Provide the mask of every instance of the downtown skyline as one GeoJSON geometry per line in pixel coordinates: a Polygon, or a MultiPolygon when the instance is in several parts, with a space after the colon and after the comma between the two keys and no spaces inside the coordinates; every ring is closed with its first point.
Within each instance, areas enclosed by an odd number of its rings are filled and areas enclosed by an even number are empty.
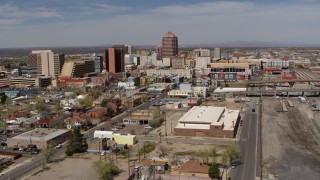
{"type": "Polygon", "coordinates": [[[183,1],[179,0],[173,1],[166,0],[162,1],[132,0],[111,1],[94,0],[89,2],[82,0],[70,0],[66,1],[58,0],[51,2],[36,0],[25,1],[21,0],[10,1],[5,0],[0,3],[0,48],[22,47],[57,46],[90,46],[111,44],[157,45],[161,37],[168,31],[174,32],[179,38],[179,44],[212,44],[242,41],[255,42],[301,43],[310,44],[320,44],[320,26],[317,19],[320,15],[320,4],[318,0],[301,1],[303,0],[291,1],[286,0],[281,2],[273,1],[199,1],[191,0],[183,1]]]}

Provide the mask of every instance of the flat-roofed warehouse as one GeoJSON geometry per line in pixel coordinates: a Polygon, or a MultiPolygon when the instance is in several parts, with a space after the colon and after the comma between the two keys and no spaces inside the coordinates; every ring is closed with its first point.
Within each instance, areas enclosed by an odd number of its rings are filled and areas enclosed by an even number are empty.
{"type": "Polygon", "coordinates": [[[235,137],[240,118],[239,114],[240,110],[231,110],[224,107],[202,106],[195,106],[191,109],[183,116],[178,120],[178,125],[174,129],[174,136],[184,136],[205,137],[233,138],[235,137]]]}
{"type": "Polygon", "coordinates": [[[70,130],[57,129],[49,128],[36,128],[36,129],[23,133],[14,137],[10,138],[7,139],[7,143],[8,147],[19,147],[21,146],[26,147],[30,144],[34,144],[39,148],[45,148],[50,144],[56,145],[65,141],[66,141],[71,134],[70,130]]]}

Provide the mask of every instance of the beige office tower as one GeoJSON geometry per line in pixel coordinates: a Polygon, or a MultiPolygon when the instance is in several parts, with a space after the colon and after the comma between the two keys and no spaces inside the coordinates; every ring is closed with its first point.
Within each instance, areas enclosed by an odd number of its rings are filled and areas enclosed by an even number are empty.
{"type": "Polygon", "coordinates": [[[50,50],[35,50],[37,51],[32,51],[32,52],[29,56],[29,66],[36,66],[37,68],[38,74],[41,74],[47,76],[59,76],[65,60],[64,55],[64,54],[55,53],[50,50]]]}

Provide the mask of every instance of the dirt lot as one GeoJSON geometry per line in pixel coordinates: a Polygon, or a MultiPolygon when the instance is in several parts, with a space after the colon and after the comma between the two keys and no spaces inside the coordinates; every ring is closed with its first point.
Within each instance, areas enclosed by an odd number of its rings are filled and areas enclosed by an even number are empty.
{"type": "Polygon", "coordinates": [[[262,134],[264,171],[263,173],[266,179],[293,179],[298,180],[302,179],[315,180],[319,179],[320,175],[320,158],[318,154],[319,150],[320,139],[319,132],[315,129],[315,125],[310,117],[318,120],[319,122],[319,117],[309,110],[309,105],[300,103],[297,99],[293,99],[292,101],[295,107],[291,109],[287,105],[289,112],[276,112],[279,106],[279,100],[272,98],[264,98],[263,101],[262,130],[262,134]]]}

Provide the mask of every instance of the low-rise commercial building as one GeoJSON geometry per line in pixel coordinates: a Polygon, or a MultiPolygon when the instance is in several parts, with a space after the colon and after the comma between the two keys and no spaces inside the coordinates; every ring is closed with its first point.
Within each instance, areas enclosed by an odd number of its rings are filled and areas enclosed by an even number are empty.
{"type": "Polygon", "coordinates": [[[193,76],[193,70],[187,69],[148,69],[150,70],[146,70],[148,76],[156,75],[157,76],[162,76],[169,75],[183,77],[188,78],[192,78],[193,76]]]}
{"type": "Polygon", "coordinates": [[[46,148],[49,144],[53,144],[54,145],[62,143],[67,140],[70,135],[71,135],[71,131],[67,130],[59,129],[36,128],[36,129],[26,132],[14,137],[10,138],[7,139],[7,143],[8,147],[12,148],[13,147],[21,147],[19,146],[27,147],[29,144],[33,144],[37,146],[37,148],[46,148]]]}
{"type": "Polygon", "coordinates": [[[178,125],[174,129],[174,136],[182,136],[205,137],[211,137],[230,138],[234,138],[237,130],[238,122],[240,118],[239,114],[239,110],[231,110],[224,107],[200,106],[195,106],[188,111],[185,115],[178,120],[178,125]]]}
{"type": "Polygon", "coordinates": [[[87,141],[88,149],[87,147],[87,152],[104,152],[104,151],[108,150],[108,140],[105,138],[88,138],[87,141]]]}
{"type": "Polygon", "coordinates": [[[114,133],[112,137],[113,137],[113,141],[118,144],[126,145],[131,146],[135,144],[136,142],[137,144],[137,140],[136,135],[126,134],[122,134],[114,133]]]}

